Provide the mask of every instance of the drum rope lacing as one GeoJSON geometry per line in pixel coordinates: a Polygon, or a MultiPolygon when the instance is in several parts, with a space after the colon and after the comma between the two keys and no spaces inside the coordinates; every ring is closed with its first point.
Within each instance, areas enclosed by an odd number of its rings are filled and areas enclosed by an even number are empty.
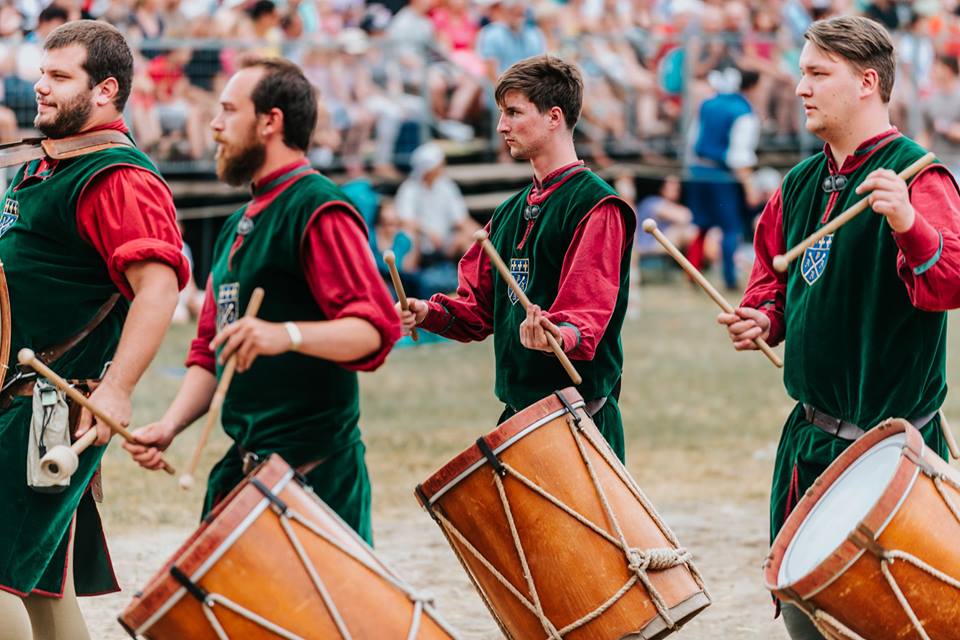
{"type": "Polygon", "coordinates": [[[493,476],[521,565],[523,576],[530,593],[530,598],[525,596],[471,544],[463,534],[437,508],[433,513],[444,530],[455,538],[500,583],[526,608],[537,618],[547,634],[548,640],[561,640],[564,636],[594,620],[618,602],[638,581],[643,584],[659,615],[670,629],[676,629],[677,625],[670,614],[670,608],[649,578],[648,572],[664,570],[685,564],[698,586],[708,598],[710,597],[699,573],[691,562],[691,554],[680,545],[676,537],[654,510],[653,505],[629,475],[623,472],[619,461],[612,460],[605,441],[598,443],[592,434],[583,430],[575,416],[567,415],[567,422],[581,457],[585,464],[609,522],[617,535],[613,536],[502,460],[499,464],[505,475],[512,476],[522,484],[624,552],[628,569],[632,574],[619,590],[589,613],[558,630],[543,610],[500,473],[493,472],[493,476]],[[616,473],[647,512],[663,535],[675,547],[642,550],[630,546],[596,473],[582,438],[586,439],[616,473]]]}
{"type": "MultiPolygon", "coordinates": [[[[278,517],[280,524],[334,621],[342,640],[352,640],[352,637],[337,607],[323,581],[317,572],[290,521],[296,522],[318,537],[359,563],[392,586],[405,593],[414,606],[411,623],[406,640],[414,640],[418,634],[425,607],[433,605],[432,598],[416,593],[407,585],[381,567],[354,553],[341,542],[293,509],[288,506],[280,507],[273,501],[271,507],[278,517]]],[[[287,640],[304,640],[303,638],[284,629],[219,594],[208,594],[204,602],[203,612],[221,640],[230,640],[212,609],[215,604],[220,604],[241,616],[246,618],[287,640]]]]}
{"type": "MultiPolygon", "coordinates": [[[[897,559],[912,565],[955,589],[960,590],[960,580],[937,569],[910,553],[899,550],[884,550],[879,555],[881,572],[891,588],[896,598],[922,640],[931,640],[922,623],[917,616],[890,569],[897,559]]],[[[960,512],[943,483],[960,492],[960,485],[950,476],[933,468],[929,463],[911,449],[904,447],[904,455],[932,480],[938,492],[955,518],[960,524],[960,512]]],[[[812,615],[815,625],[826,635],[835,637],[839,635],[849,640],[867,640],[821,609],[814,609],[812,615]],[[829,625],[825,630],[822,625],[829,625]]]]}

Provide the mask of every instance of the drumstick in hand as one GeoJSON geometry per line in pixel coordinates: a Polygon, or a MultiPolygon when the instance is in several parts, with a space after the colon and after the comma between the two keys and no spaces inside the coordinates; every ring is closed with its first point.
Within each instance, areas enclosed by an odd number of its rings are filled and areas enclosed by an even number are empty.
{"type": "Polygon", "coordinates": [[[950,454],[953,459],[960,459],[960,447],[958,447],[956,440],[944,413],[942,409],[938,411],[940,418],[940,426],[948,447],[950,454]]]}
{"type": "MultiPolygon", "coordinates": [[[[867,195],[792,248],[785,254],[775,256],[772,262],[775,269],[780,272],[786,271],[788,265],[798,257],[807,249],[826,236],[834,232],[869,207],[869,195],[867,195]]],[[[898,174],[899,178],[906,181],[935,160],[935,155],[931,152],[921,157],[898,174]]]]}
{"type": "MultiPolygon", "coordinates": [[[[642,222],[642,229],[653,236],[690,276],[726,313],[735,314],[735,309],[658,228],[655,220],[648,218],[642,222]]],[[[755,344],[777,368],[783,368],[783,362],[766,342],[763,338],[758,337],[753,340],[755,344]]]]}
{"type": "MultiPolygon", "coordinates": [[[[400,305],[402,311],[408,311],[409,305],[399,273],[397,269],[395,255],[392,250],[388,250],[383,253],[383,258],[388,266],[392,282],[395,290],[397,294],[400,305]]],[[[418,341],[418,333],[416,327],[412,327],[410,335],[413,341],[418,341]]]]}
{"type": "MultiPolygon", "coordinates": [[[[228,359],[220,378],[206,415],[205,422],[195,449],[186,472],[179,478],[179,485],[181,489],[188,490],[193,487],[195,474],[199,463],[200,457],[214,425],[218,419],[230,384],[236,368],[236,351],[228,359]]],[[[245,318],[255,317],[259,310],[264,296],[264,290],[258,286],[252,292],[244,314],[245,318]]]]}
{"type": "MultiPolygon", "coordinates": [[[[115,433],[131,443],[138,443],[128,430],[111,417],[105,414],[85,396],[36,357],[33,350],[25,348],[18,351],[18,360],[21,365],[28,366],[63,392],[73,401],[93,414],[97,419],[105,424],[115,433]]],[[[75,444],[85,443],[78,453],[83,451],[95,439],[85,434],[75,444]]],[[[174,469],[165,459],[162,463],[162,469],[172,475],[176,473],[174,469]]]]}
{"type": "MultiPolygon", "coordinates": [[[[493,264],[509,287],[514,293],[525,310],[531,304],[525,293],[519,286],[493,245],[489,240],[486,232],[481,229],[474,234],[475,241],[479,242],[493,264]]],[[[575,385],[581,385],[582,378],[560,346],[556,339],[550,332],[545,330],[545,335],[551,349],[575,385]]]]}

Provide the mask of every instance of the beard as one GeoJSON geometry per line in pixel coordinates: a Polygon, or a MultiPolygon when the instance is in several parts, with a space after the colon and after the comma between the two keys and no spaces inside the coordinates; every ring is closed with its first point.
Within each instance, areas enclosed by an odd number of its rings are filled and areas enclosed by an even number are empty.
{"type": "Polygon", "coordinates": [[[42,121],[39,112],[34,121],[35,128],[47,137],[56,139],[68,137],[80,133],[90,116],[93,107],[91,99],[92,90],[86,92],[82,92],[70,98],[56,103],[56,113],[52,121],[42,121]]]}
{"type": "Polygon", "coordinates": [[[255,172],[265,162],[266,150],[265,145],[258,139],[255,132],[251,132],[247,138],[234,146],[234,150],[228,151],[229,147],[221,141],[216,157],[216,172],[219,179],[233,186],[241,186],[250,182],[255,172]]]}

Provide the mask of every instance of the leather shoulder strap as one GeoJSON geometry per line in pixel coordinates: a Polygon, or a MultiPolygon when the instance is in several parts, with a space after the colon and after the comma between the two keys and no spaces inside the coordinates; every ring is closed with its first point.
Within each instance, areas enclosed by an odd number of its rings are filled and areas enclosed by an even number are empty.
{"type": "Polygon", "coordinates": [[[47,364],[51,364],[89,335],[107,316],[113,308],[119,299],[120,293],[113,293],[99,309],[93,318],[76,334],[65,341],[39,351],[37,355],[41,360],[47,364]]]}
{"type": "Polygon", "coordinates": [[[131,140],[124,134],[115,130],[100,130],[60,139],[45,138],[40,142],[45,154],[54,159],[63,159],[75,157],[115,147],[133,147],[131,140]]]}

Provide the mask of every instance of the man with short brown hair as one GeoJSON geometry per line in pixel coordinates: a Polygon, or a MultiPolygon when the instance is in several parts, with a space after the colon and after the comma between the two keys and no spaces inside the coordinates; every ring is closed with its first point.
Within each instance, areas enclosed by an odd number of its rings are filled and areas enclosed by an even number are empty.
{"type": "Polygon", "coordinates": [[[583,82],[578,68],[558,58],[540,55],[514,64],[499,79],[495,94],[502,113],[497,128],[514,158],[531,161],[533,183],[501,204],[486,227],[490,239],[532,302],[526,313],[502,280],[492,272],[490,260],[476,243],[460,260],[458,296],[434,295],[429,301],[410,299],[410,311],[402,315],[406,331],[418,324],[430,331],[460,341],[480,341],[493,333],[497,372],[495,394],[506,404],[501,421],[571,382],[550,349],[545,333],[552,334],[584,378],[579,390],[587,402],[587,410],[618,457],[624,458],[624,438],[618,400],[623,359],[620,332],[626,311],[631,245],[636,222],[634,211],[614,190],[577,159],[572,132],[579,117],[583,96],[583,82]]]}
{"type": "MultiPolygon", "coordinates": [[[[132,144],[121,116],[130,88],[134,61],[122,34],[106,23],[78,20],[55,29],[45,41],[40,80],[34,85],[38,104],[35,127],[55,142],[83,133],[111,140],[111,147],[74,157],[34,159],[19,170],[5,195],[0,220],[0,259],[6,270],[12,314],[11,354],[26,346],[47,357],[54,370],[91,391],[91,401],[122,425],[130,422],[132,390],[158,349],[188,273],[170,191],[150,160],[132,144]]],[[[18,370],[13,356],[0,401],[0,451],[0,501],[6,508],[0,536],[0,636],[5,640],[89,637],[74,596],[118,591],[94,500],[99,494],[94,479],[105,447],[93,446],[80,455],[79,467],[66,487],[43,487],[43,494],[26,485],[28,441],[38,436],[31,427],[34,389],[44,388],[31,372],[18,370]]],[[[75,435],[97,429],[97,445],[107,444],[111,430],[83,411],[75,435]]]]}
{"type": "Polygon", "coordinates": [[[264,458],[276,452],[306,478],[318,496],[363,538],[372,544],[371,494],[359,424],[360,412],[357,372],[379,368],[401,333],[398,319],[372,256],[363,219],[336,184],[312,169],[305,155],[317,119],[316,93],[297,65],[280,59],[250,59],[227,83],[220,97],[220,110],[211,125],[217,148],[217,176],[231,184],[251,184],[253,198],[228,219],[214,246],[214,259],[195,338],[187,358],[187,373],[178,393],[161,419],[134,432],[139,444],[124,443],[141,465],[156,469],[160,463],[159,452],[208,409],[227,359],[236,353],[237,370],[223,404],[221,422],[234,443],[210,473],[203,511],[204,516],[264,458]],[[242,317],[255,287],[263,287],[266,293],[257,318],[242,317]]]}
{"type": "MultiPolygon", "coordinates": [[[[794,167],[766,206],[755,234],[756,262],[739,310],[719,315],[737,350],[756,348],[752,340],[761,336],[771,344],[785,341],[784,378],[787,393],[798,402],[783,428],[777,453],[771,495],[771,539],[775,536],[808,487],[855,439],[887,417],[903,417],[918,427],[928,446],[944,458],[947,450],[937,414],[946,394],[946,310],[960,306],[960,198],[955,181],[942,164],[930,165],[907,184],[896,175],[926,152],[890,125],[889,104],[895,59],[892,41],[882,26],[865,18],[844,17],[813,23],[800,57],[801,79],[796,89],[805,109],[807,129],[825,141],[824,150],[794,167]],[[865,196],[872,208],[812,246],[783,274],[773,269],[772,260],[865,196]]],[[[822,637],[796,606],[784,606],[784,619],[791,636],[797,640],[822,637]]]]}

